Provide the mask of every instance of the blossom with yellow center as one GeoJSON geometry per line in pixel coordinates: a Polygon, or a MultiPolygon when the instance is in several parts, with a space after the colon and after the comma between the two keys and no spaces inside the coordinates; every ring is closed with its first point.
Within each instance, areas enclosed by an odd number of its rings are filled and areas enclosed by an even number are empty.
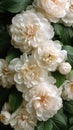
{"type": "Polygon", "coordinates": [[[44,81],[46,79],[48,82],[50,78],[51,79],[51,83],[53,78],[55,82],[55,79],[49,74],[48,76],[48,72],[45,70],[44,70],[38,66],[36,62],[33,57],[34,56],[32,56],[25,58],[26,56],[23,54],[20,58],[16,59],[18,58],[13,59],[11,62],[10,61],[9,68],[13,70],[15,74],[14,75],[14,80],[16,84],[17,89],[22,92],[26,90],[26,88],[29,88],[35,86],[33,85],[39,84],[40,81],[44,81]]]}
{"type": "Polygon", "coordinates": [[[25,109],[24,107],[21,107],[11,115],[10,124],[12,127],[13,128],[15,129],[13,130],[24,130],[22,129],[27,130],[34,130],[34,128],[36,125],[37,120],[36,120],[34,112],[33,115],[29,114],[25,109]]]}
{"type": "Polygon", "coordinates": [[[66,60],[67,56],[67,52],[65,50],[61,50],[61,45],[59,41],[53,41],[52,40],[44,42],[44,46],[41,46],[36,49],[33,53],[34,57],[35,58],[37,62],[40,67],[46,69],[50,71],[56,71],[56,70],[58,66],[58,64],[59,64],[64,61],[66,60]]]}
{"type": "Polygon", "coordinates": [[[19,14],[18,14],[14,17],[13,17],[12,21],[12,25],[10,27],[10,34],[12,38],[11,42],[12,44],[15,48],[19,48],[22,52],[27,52],[31,50],[31,49],[39,46],[40,45],[40,41],[51,39],[53,38],[54,34],[54,30],[52,26],[48,21],[41,13],[38,13],[33,9],[29,10],[27,10],[22,12],[19,14]]]}
{"type": "Polygon", "coordinates": [[[5,111],[1,111],[0,118],[0,122],[1,122],[6,125],[8,125],[10,120],[11,115],[10,114],[9,112],[5,111]]]}
{"type": "Polygon", "coordinates": [[[64,17],[66,14],[69,8],[69,1],[67,0],[34,0],[34,4],[33,2],[34,7],[45,15],[45,17],[46,17],[52,22],[56,22],[54,23],[58,22],[59,19],[64,17]]]}
{"type": "Polygon", "coordinates": [[[70,0],[70,3],[69,8],[66,14],[62,19],[63,24],[67,26],[71,26],[72,25],[73,27],[73,0],[70,0]]]}
{"type": "Polygon", "coordinates": [[[37,119],[41,121],[45,121],[54,116],[57,112],[62,106],[62,100],[59,94],[59,90],[54,85],[47,83],[45,81],[41,83],[40,81],[39,85],[37,85],[26,92],[26,94],[23,94],[23,98],[27,101],[26,108],[27,111],[32,114],[33,111],[35,111],[37,119]]]}

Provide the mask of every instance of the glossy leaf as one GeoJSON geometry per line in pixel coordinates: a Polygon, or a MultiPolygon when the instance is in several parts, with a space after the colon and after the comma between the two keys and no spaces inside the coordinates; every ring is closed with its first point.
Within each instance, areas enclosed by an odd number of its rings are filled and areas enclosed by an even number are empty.
{"type": "Polygon", "coordinates": [[[14,58],[20,57],[21,53],[22,54],[19,50],[12,47],[8,50],[8,52],[6,58],[7,61],[9,62],[14,58]]]}
{"type": "Polygon", "coordinates": [[[11,107],[11,111],[13,112],[21,105],[22,101],[22,94],[21,93],[16,90],[18,89],[13,88],[9,96],[9,103],[11,107]]]}
{"type": "Polygon", "coordinates": [[[66,76],[61,74],[57,71],[55,72],[52,73],[52,74],[56,80],[56,86],[59,87],[62,85],[65,80],[66,76]]]}
{"type": "Polygon", "coordinates": [[[73,115],[73,100],[69,100],[71,101],[64,101],[63,105],[64,103],[64,110],[69,114],[73,115]]]}
{"type": "Polygon", "coordinates": [[[71,65],[73,68],[73,47],[68,45],[64,46],[63,45],[63,49],[67,51],[67,58],[68,56],[67,60],[71,65]]]}
{"type": "Polygon", "coordinates": [[[6,10],[4,11],[8,11],[12,13],[17,13],[25,9],[26,9],[27,6],[31,4],[33,0],[5,0],[2,4],[4,9],[6,10]]]}
{"type": "Polygon", "coordinates": [[[56,23],[57,24],[53,24],[55,31],[55,35],[64,45],[68,44],[72,45],[71,44],[73,40],[73,28],[71,27],[67,27],[62,24],[56,23]]]}

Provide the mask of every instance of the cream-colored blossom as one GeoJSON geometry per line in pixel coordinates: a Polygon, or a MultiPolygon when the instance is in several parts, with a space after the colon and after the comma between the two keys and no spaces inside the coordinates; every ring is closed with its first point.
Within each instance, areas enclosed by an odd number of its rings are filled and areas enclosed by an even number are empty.
{"type": "Polygon", "coordinates": [[[70,3],[69,8],[66,15],[62,18],[62,20],[64,24],[64,25],[69,26],[73,25],[73,0],[70,0],[70,3]]]}
{"type": "Polygon", "coordinates": [[[6,60],[2,59],[0,59],[0,83],[3,87],[10,88],[14,83],[14,79],[13,81],[14,75],[14,74],[8,67],[8,62],[6,60]]]}
{"type": "Polygon", "coordinates": [[[23,94],[23,96],[27,102],[28,102],[26,106],[26,109],[31,115],[33,111],[35,111],[37,119],[41,121],[45,121],[54,116],[57,112],[62,106],[62,100],[59,94],[59,91],[56,86],[53,85],[45,82],[40,83],[39,85],[32,88],[25,94],[23,94]]]}
{"type": "MultiPolygon", "coordinates": [[[[32,56],[29,57],[27,56],[27,58],[26,58],[26,54],[23,54],[20,59],[18,59],[16,58],[11,61],[9,66],[10,67],[10,70],[12,68],[12,71],[14,67],[15,74],[14,74],[14,80],[17,85],[16,86],[18,88],[18,90],[23,92],[23,89],[25,91],[26,87],[29,88],[37,84],[39,84],[40,81],[43,81],[44,79],[48,79],[50,81],[49,79],[51,79],[52,80],[52,76],[50,75],[48,76],[48,72],[42,69],[37,65],[32,56]],[[48,77],[50,78],[48,79],[48,77]]],[[[53,77],[54,81],[56,80],[53,77]]]]}
{"type": "Polygon", "coordinates": [[[46,42],[44,42],[44,45],[39,47],[35,50],[33,56],[34,54],[34,58],[35,58],[37,62],[41,69],[42,68],[47,69],[47,70],[52,71],[56,71],[58,64],[59,64],[64,61],[66,60],[67,56],[67,51],[63,50],[61,50],[61,45],[59,41],[54,41],[50,40],[46,42]]]}
{"type": "Polygon", "coordinates": [[[11,111],[11,107],[9,103],[7,102],[5,102],[2,108],[2,111],[6,111],[10,112],[11,111]]]}
{"type": "Polygon", "coordinates": [[[11,115],[10,124],[13,129],[14,127],[14,130],[34,130],[35,125],[36,127],[36,122],[37,122],[34,112],[33,114],[29,114],[25,109],[24,107],[21,107],[11,115]]]}
{"type": "Polygon", "coordinates": [[[61,63],[58,67],[58,70],[61,74],[66,75],[69,73],[70,73],[71,69],[71,65],[67,62],[65,62],[61,63]]]}
{"type": "Polygon", "coordinates": [[[11,115],[10,114],[8,111],[1,111],[0,116],[0,123],[1,121],[4,125],[8,125],[10,120],[11,115]]]}
{"type": "Polygon", "coordinates": [[[54,30],[53,28],[48,21],[41,13],[37,13],[33,8],[32,10],[28,10],[24,11],[19,14],[18,14],[14,17],[13,17],[12,21],[12,25],[10,27],[10,34],[12,38],[12,44],[15,48],[19,48],[22,52],[25,52],[26,50],[26,52],[31,50],[31,48],[34,48],[39,46],[40,45],[40,41],[47,40],[47,39],[51,39],[54,35],[54,30]]]}
{"type": "Polygon", "coordinates": [[[63,84],[62,88],[63,86],[62,94],[62,98],[65,100],[70,101],[68,100],[73,100],[73,82],[69,80],[66,80],[63,84]]]}
{"type": "Polygon", "coordinates": [[[69,9],[69,1],[67,0],[34,0],[34,1],[33,5],[40,11],[51,21],[56,23],[57,21],[58,23],[59,18],[63,18],[66,14],[68,9],[69,9]]]}

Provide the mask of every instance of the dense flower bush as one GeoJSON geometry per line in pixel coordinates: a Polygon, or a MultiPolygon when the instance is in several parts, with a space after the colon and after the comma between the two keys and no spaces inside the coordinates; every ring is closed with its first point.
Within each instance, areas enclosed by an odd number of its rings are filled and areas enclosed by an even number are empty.
{"type": "Polygon", "coordinates": [[[73,49],[72,45],[73,39],[73,1],[71,0],[13,0],[1,0],[0,5],[0,63],[0,123],[0,129],[27,130],[59,130],[63,129],[68,130],[73,130],[73,49]]]}

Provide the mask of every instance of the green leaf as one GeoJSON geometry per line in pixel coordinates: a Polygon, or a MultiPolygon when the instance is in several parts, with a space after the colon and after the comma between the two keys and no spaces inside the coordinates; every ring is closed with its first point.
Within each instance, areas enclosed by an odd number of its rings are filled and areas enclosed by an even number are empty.
{"type": "Polygon", "coordinates": [[[69,100],[71,101],[64,101],[63,105],[64,103],[64,110],[69,114],[73,115],[73,100],[69,100]]]}
{"type": "Polygon", "coordinates": [[[57,23],[55,24],[53,24],[55,31],[55,36],[59,37],[58,38],[58,40],[60,40],[64,45],[69,44],[73,43],[72,42],[73,36],[73,28],[71,27],[67,27],[61,24],[57,23]]]}
{"type": "Polygon", "coordinates": [[[58,126],[56,124],[52,119],[52,118],[48,120],[46,125],[46,121],[44,124],[45,124],[44,130],[60,130],[58,126]]]}
{"type": "Polygon", "coordinates": [[[25,10],[27,6],[31,4],[33,0],[5,0],[4,6],[6,10],[12,13],[16,13],[22,11],[24,8],[25,10]]]}
{"type": "Polygon", "coordinates": [[[73,68],[73,47],[68,45],[64,45],[66,46],[63,46],[63,49],[67,51],[67,58],[68,56],[67,60],[71,65],[73,68]]]}
{"type": "Polygon", "coordinates": [[[44,123],[44,130],[53,130],[53,124],[50,118],[49,120],[44,123]]]}
{"type": "Polygon", "coordinates": [[[38,121],[37,126],[38,127],[34,130],[60,130],[57,124],[57,123],[54,122],[53,118],[49,119],[49,120],[44,122],[42,121],[43,122],[38,121]]]}
{"type": "Polygon", "coordinates": [[[72,125],[69,129],[69,130],[73,130],[73,126],[72,125]]]}
{"type": "Polygon", "coordinates": [[[65,130],[67,129],[67,120],[64,114],[60,113],[62,114],[58,113],[53,117],[53,120],[58,127],[62,129],[66,129],[65,130]]]}
{"type": "Polygon", "coordinates": [[[5,9],[4,8],[3,6],[4,0],[0,0],[0,13],[3,13],[5,9]]]}
{"type": "Polygon", "coordinates": [[[7,61],[9,62],[14,58],[20,57],[21,53],[19,50],[12,47],[11,47],[8,52],[6,58],[7,61]]]}
{"type": "Polygon", "coordinates": [[[53,122],[53,130],[60,130],[58,126],[53,122]]]}
{"type": "Polygon", "coordinates": [[[37,125],[37,130],[44,130],[44,122],[39,122],[37,125]]]}
{"type": "Polygon", "coordinates": [[[14,112],[16,109],[17,111],[17,108],[21,105],[22,101],[22,93],[19,92],[19,90],[18,92],[16,88],[13,88],[9,96],[9,101],[8,101],[11,107],[11,111],[14,112]]]}
{"type": "Polygon", "coordinates": [[[1,24],[0,25],[0,56],[1,58],[6,55],[7,52],[10,46],[10,42],[9,44],[10,41],[10,38],[8,32],[7,31],[7,27],[1,24]]]}
{"type": "Polygon", "coordinates": [[[55,30],[55,34],[59,36],[60,38],[63,33],[63,26],[60,24],[53,24],[55,30]]]}
{"type": "Polygon", "coordinates": [[[59,87],[62,85],[65,80],[66,76],[61,74],[57,71],[55,72],[52,73],[52,74],[56,80],[56,86],[59,87]]]}
{"type": "Polygon", "coordinates": [[[69,120],[69,124],[72,125],[73,125],[73,117],[70,117],[69,120]]]}

